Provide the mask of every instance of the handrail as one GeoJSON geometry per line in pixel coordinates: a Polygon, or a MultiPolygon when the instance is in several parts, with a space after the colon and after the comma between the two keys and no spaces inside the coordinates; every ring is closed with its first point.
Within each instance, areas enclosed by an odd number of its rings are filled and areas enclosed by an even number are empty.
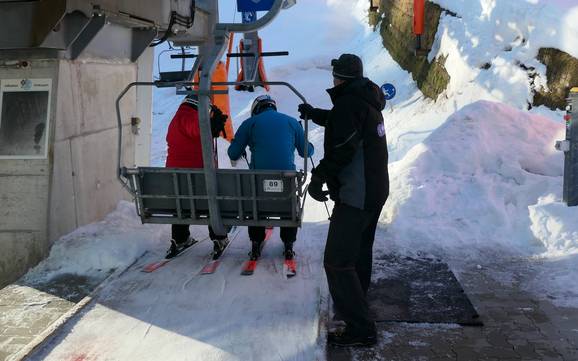
{"type": "MultiPolygon", "coordinates": [[[[126,87],[117,98],[116,103],[117,120],[119,132],[118,135],[118,141],[117,162],[118,166],[117,173],[117,177],[123,187],[133,194],[133,192],[127,181],[122,178],[122,169],[124,168],[122,164],[122,148],[123,132],[122,115],[120,109],[120,103],[122,99],[128,93],[130,89],[137,86],[174,87],[184,87],[199,86],[198,82],[185,81],[167,82],[133,82],[126,86],[126,87]]],[[[236,85],[257,86],[267,85],[278,86],[287,86],[303,103],[307,103],[306,98],[294,87],[290,83],[279,81],[268,81],[266,82],[214,82],[213,85],[218,86],[232,86],[236,85]]],[[[308,165],[309,131],[308,120],[305,120],[304,135],[305,133],[304,156],[304,173],[307,174],[308,169],[308,165]]]]}

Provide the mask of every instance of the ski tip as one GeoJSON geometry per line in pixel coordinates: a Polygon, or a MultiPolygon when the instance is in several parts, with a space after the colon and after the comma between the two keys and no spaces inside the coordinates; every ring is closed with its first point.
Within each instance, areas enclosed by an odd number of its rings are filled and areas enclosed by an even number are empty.
{"type": "Polygon", "coordinates": [[[291,278],[297,275],[297,269],[296,262],[293,258],[292,260],[285,260],[283,268],[284,268],[284,274],[285,274],[287,278],[291,278]]]}
{"type": "Polygon", "coordinates": [[[249,260],[244,263],[241,273],[241,275],[251,275],[254,273],[257,263],[257,261],[255,261],[249,260]]]}

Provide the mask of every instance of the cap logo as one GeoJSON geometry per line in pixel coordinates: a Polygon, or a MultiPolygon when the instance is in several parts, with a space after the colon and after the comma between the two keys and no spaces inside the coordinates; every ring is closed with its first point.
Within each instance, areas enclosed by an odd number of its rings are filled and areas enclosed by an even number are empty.
{"type": "Polygon", "coordinates": [[[379,137],[384,137],[385,135],[385,128],[384,123],[379,123],[377,127],[377,133],[379,137]]]}

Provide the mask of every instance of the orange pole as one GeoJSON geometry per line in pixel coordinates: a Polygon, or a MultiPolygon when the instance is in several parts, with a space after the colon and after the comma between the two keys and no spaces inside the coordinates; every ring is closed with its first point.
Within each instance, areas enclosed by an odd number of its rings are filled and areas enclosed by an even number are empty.
{"type": "MultiPolygon", "coordinates": [[[[231,33],[230,35],[228,47],[228,54],[231,54],[232,52],[234,37],[234,33],[231,33]]],[[[230,57],[227,57],[226,62],[226,68],[227,74],[229,73],[230,61],[230,57]]]]}
{"type": "Polygon", "coordinates": [[[414,12],[413,27],[413,31],[415,35],[421,35],[424,33],[425,25],[425,0],[414,0],[414,12]]]}

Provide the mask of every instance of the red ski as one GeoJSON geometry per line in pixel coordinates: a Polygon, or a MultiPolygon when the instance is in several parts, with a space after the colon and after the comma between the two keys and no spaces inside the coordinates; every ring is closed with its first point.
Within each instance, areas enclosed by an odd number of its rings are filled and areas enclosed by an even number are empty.
{"type": "Polygon", "coordinates": [[[284,260],[283,272],[286,277],[289,278],[296,276],[297,270],[297,264],[295,259],[291,259],[289,260],[284,260]]]}
{"type": "Polygon", "coordinates": [[[144,266],[141,270],[143,272],[147,273],[151,273],[155,271],[164,266],[176,258],[177,258],[184,254],[188,251],[195,245],[200,243],[208,239],[210,237],[206,237],[198,241],[192,243],[191,245],[184,249],[174,257],[169,259],[165,258],[165,259],[148,264],[144,266]]]}
{"type": "MultiPolygon", "coordinates": [[[[241,275],[252,275],[256,269],[258,260],[248,260],[243,264],[242,268],[241,275]]],[[[273,232],[273,228],[272,227],[270,228],[266,228],[265,233],[265,239],[262,245],[261,246],[261,251],[264,246],[265,242],[269,240],[273,232]]]]}
{"type": "Polygon", "coordinates": [[[212,254],[212,259],[203,267],[199,273],[199,274],[204,275],[211,274],[215,273],[215,272],[220,264],[220,261],[222,257],[225,252],[229,247],[232,242],[237,236],[241,230],[237,230],[237,227],[234,227],[233,230],[235,232],[233,236],[231,237],[230,237],[229,241],[223,250],[222,250],[220,254],[216,255],[212,254]]]}
{"type": "Polygon", "coordinates": [[[274,228],[270,227],[268,227],[267,229],[266,227],[265,234],[265,241],[269,240],[272,235],[274,228]]]}

